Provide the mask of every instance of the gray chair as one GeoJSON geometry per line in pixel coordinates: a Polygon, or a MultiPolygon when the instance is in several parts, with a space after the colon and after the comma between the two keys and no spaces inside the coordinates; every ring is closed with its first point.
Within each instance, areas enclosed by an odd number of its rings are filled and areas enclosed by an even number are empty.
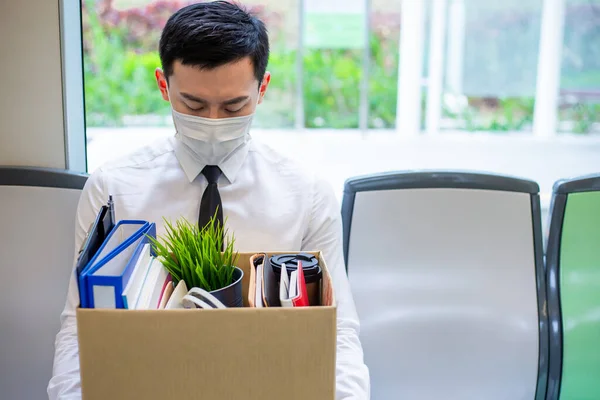
{"type": "Polygon", "coordinates": [[[535,182],[494,175],[456,172],[398,172],[351,178],[346,183],[342,206],[344,230],[344,254],[350,281],[361,323],[361,340],[364,347],[365,360],[371,371],[372,397],[378,400],[394,399],[445,400],[483,399],[488,400],[541,400],[545,396],[547,380],[548,326],[544,310],[545,300],[539,189],[535,182]]]}
{"type": "Polygon", "coordinates": [[[60,327],[59,317],[65,303],[69,277],[73,265],[75,216],[79,197],[88,176],[62,170],[16,167],[0,167],[0,372],[0,397],[7,399],[38,399],[47,398],[46,390],[52,371],[55,337],[60,327]]]}
{"type": "Polygon", "coordinates": [[[551,325],[550,336],[548,400],[564,399],[595,400],[600,398],[600,345],[599,341],[600,321],[598,310],[600,310],[600,174],[559,181],[554,186],[551,211],[551,218],[547,252],[548,313],[551,325]]]}

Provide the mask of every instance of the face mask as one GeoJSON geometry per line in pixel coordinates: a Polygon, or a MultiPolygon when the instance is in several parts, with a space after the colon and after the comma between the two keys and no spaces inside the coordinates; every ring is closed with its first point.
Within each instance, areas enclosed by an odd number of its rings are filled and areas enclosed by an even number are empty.
{"type": "Polygon", "coordinates": [[[208,165],[219,165],[250,140],[249,132],[254,113],[247,116],[229,118],[215,119],[204,118],[180,113],[172,109],[173,120],[177,133],[177,137],[193,151],[200,159],[204,163],[208,165]]]}

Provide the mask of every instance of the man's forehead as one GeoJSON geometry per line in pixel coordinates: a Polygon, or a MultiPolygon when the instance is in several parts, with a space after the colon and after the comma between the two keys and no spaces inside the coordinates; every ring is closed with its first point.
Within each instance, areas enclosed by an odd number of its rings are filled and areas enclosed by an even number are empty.
{"type": "Polygon", "coordinates": [[[253,65],[249,58],[245,58],[240,60],[213,68],[201,68],[197,66],[189,65],[183,65],[180,61],[176,61],[173,66],[173,73],[172,77],[181,88],[185,87],[189,90],[196,88],[200,89],[204,87],[212,87],[216,86],[234,88],[245,88],[256,84],[253,65]]]}

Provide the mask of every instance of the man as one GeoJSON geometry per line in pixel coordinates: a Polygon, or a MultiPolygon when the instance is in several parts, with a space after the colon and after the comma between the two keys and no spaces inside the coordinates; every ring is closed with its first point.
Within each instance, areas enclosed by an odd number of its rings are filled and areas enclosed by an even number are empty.
{"type": "MultiPolygon", "coordinates": [[[[156,79],[163,98],[171,103],[176,135],[143,148],[123,159],[106,164],[90,176],[83,191],[77,211],[76,248],[80,247],[88,228],[109,195],[113,195],[117,219],[141,219],[156,222],[158,235],[163,233],[163,217],[170,220],[182,217],[198,222],[206,196],[215,196],[221,203],[228,230],[235,233],[237,251],[272,250],[321,250],[328,262],[338,300],[338,326],[336,399],[369,399],[369,376],[358,337],[359,325],[343,262],[340,210],[330,187],[317,177],[307,174],[297,165],[250,137],[249,133],[253,112],[263,99],[271,77],[266,70],[269,52],[268,36],[263,23],[237,6],[226,2],[199,3],[181,9],[170,18],[163,31],[159,45],[162,68],[156,71],[156,79]]],[[[81,397],[75,310],[79,303],[77,284],[73,273],[64,311],[61,316],[62,326],[57,336],[53,376],[48,385],[49,399],[73,399],[81,397]]]]}

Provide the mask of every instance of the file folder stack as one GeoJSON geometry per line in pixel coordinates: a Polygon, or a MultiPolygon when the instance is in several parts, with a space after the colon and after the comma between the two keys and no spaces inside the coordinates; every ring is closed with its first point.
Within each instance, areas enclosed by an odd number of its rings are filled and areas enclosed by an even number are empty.
{"type": "Polygon", "coordinates": [[[80,308],[154,309],[158,308],[161,295],[167,288],[169,277],[164,267],[154,259],[149,241],[147,236],[156,237],[156,224],[145,221],[124,220],[117,223],[78,277],[80,300],[80,308]]]}

